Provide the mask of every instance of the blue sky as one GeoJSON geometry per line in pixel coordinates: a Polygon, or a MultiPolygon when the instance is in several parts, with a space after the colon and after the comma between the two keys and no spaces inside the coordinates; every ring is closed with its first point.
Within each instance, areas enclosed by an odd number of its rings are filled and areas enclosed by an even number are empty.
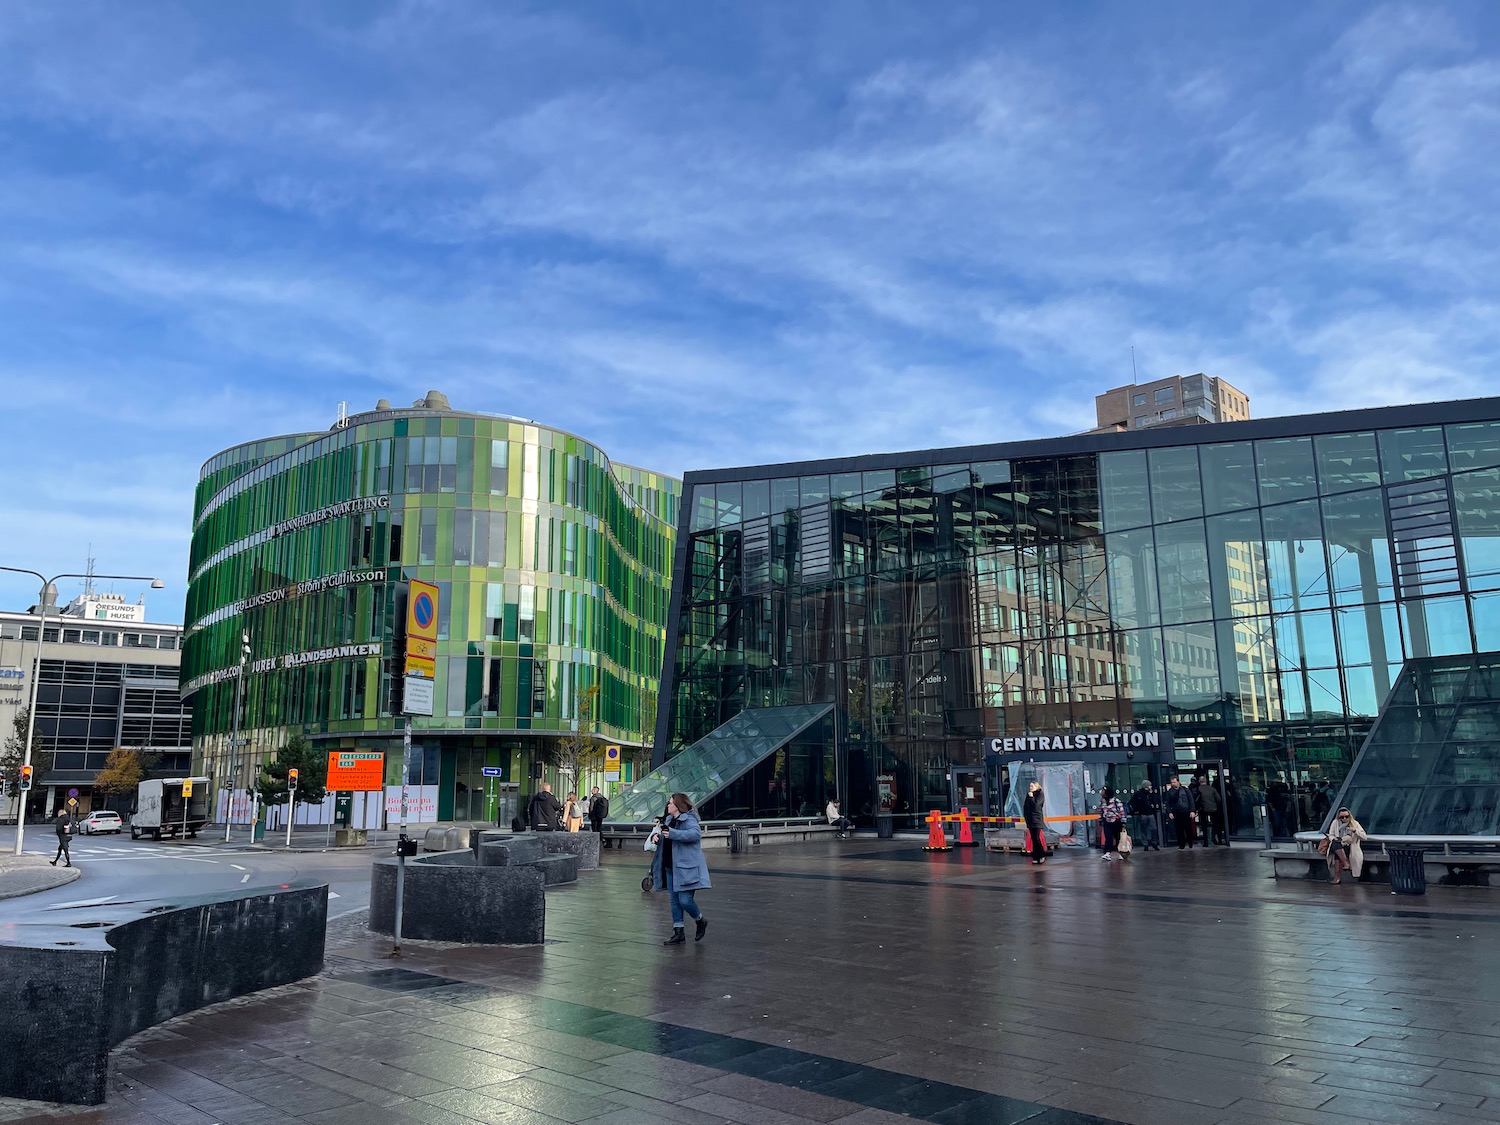
{"type": "MultiPolygon", "coordinates": [[[[181,620],[193,483],[203,459],[241,439],[329,426],[342,399],[358,410],[443,389],[456,406],[532,417],[588,436],[617,459],[669,470],[1068,433],[1092,424],[1092,395],[1129,380],[1132,345],[1141,378],[1208,370],[1241,386],[1258,415],[1494,394],[1499,388],[1500,9],[1492,5],[701,3],[32,3],[0,7],[0,560],[49,572],[83,568],[91,543],[101,571],[160,574],[170,587],[150,600],[152,619],[181,620]]],[[[34,585],[0,578],[0,606],[29,605],[34,585]]]]}

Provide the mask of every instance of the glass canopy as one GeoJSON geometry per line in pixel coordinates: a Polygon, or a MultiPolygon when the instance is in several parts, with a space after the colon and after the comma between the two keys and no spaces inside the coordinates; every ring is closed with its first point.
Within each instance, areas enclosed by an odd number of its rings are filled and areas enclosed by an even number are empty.
{"type": "Polygon", "coordinates": [[[618,797],[610,819],[625,823],[642,823],[660,815],[672,792],[686,792],[698,805],[702,805],[831,711],[832,704],[823,703],[754,709],[742,711],[670,759],[618,797]]]}
{"type": "Polygon", "coordinates": [[[1497,832],[1497,800],[1500,796],[1500,653],[1408,660],[1353,766],[1340,799],[1371,834],[1492,835],[1497,832]]]}

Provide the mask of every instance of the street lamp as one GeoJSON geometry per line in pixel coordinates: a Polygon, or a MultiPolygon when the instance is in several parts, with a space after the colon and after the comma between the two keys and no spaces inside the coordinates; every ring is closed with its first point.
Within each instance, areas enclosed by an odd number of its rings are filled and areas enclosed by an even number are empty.
{"type": "MultiPolygon", "coordinates": [[[[230,841],[232,822],[233,799],[238,778],[238,765],[239,727],[242,692],[247,662],[251,654],[250,632],[242,629],[238,675],[236,679],[232,731],[229,750],[229,779],[227,785],[225,843],[230,841]]],[[[254,821],[252,820],[251,835],[254,839],[254,821]]]]}
{"type": "MultiPolygon", "coordinates": [[[[27,728],[23,753],[23,767],[29,767],[31,763],[36,715],[37,695],[48,608],[47,592],[61,578],[101,579],[123,581],[148,581],[152,589],[163,589],[165,584],[158,578],[138,576],[61,573],[48,580],[39,571],[0,565],[0,570],[31,575],[43,583],[38,601],[41,611],[37,637],[37,647],[29,698],[27,728]]],[[[18,812],[14,853],[17,857],[23,854],[26,795],[21,794],[18,812]]]]}

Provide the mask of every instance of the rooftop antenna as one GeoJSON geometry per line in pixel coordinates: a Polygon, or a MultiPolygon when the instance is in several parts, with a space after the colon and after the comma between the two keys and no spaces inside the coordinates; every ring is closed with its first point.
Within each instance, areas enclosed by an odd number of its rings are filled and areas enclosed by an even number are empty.
{"type": "Polygon", "coordinates": [[[1132,385],[1138,383],[1138,379],[1136,367],[1135,353],[1135,349],[1133,345],[1130,345],[1130,350],[1132,366],[1132,385]]]}
{"type": "Polygon", "coordinates": [[[88,547],[87,561],[83,594],[84,598],[93,598],[95,593],[93,583],[93,577],[96,567],[96,560],[92,553],[92,543],[88,547]]]}

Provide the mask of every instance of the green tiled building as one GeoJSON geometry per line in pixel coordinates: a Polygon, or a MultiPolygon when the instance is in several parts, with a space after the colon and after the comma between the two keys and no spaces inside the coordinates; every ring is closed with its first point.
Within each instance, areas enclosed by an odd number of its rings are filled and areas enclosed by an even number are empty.
{"type": "MultiPolygon", "coordinates": [[[[224,451],[204,464],[196,494],[181,683],[194,702],[194,768],[244,791],[254,763],[267,757],[291,735],[302,732],[327,749],[384,750],[387,784],[400,784],[402,720],[391,709],[399,594],[408,579],[437,583],[441,593],[434,716],[414,718],[411,782],[427,802],[413,820],[494,820],[497,794],[513,784],[529,793],[532,771],[576,724],[578,701],[593,684],[599,687],[592,730],[602,738],[629,747],[649,744],[663,650],[680,481],[616,462],[582,438],[525,420],[452,410],[444,396],[434,391],[408,409],[382,402],[326,431],[255,440],[224,451]],[[246,749],[231,760],[229,749],[243,634],[249,634],[239,725],[246,749]]],[[[374,824],[373,805],[359,820],[374,824]]]]}

